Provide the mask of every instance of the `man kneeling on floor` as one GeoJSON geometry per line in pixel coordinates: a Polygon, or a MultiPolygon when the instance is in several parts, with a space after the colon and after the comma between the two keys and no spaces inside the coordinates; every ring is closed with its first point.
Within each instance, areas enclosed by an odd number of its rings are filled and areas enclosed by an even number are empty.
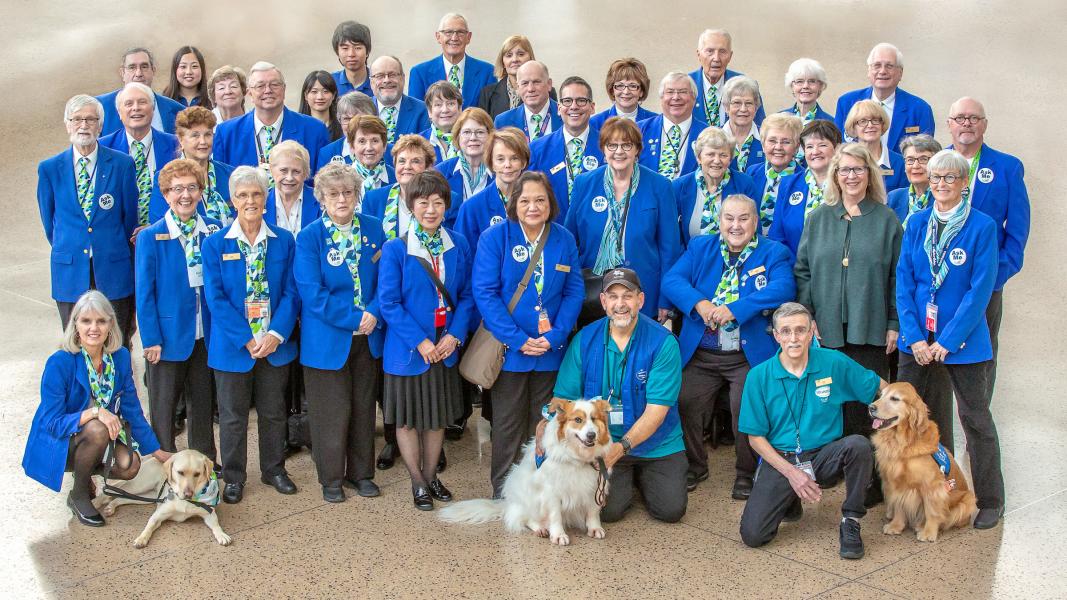
{"type": "Polygon", "coordinates": [[[811,347],[815,324],[810,313],[802,304],[789,302],[778,308],[772,318],[773,334],[780,347],[777,355],[751,369],[744,388],[738,430],[749,435],[750,445],[761,457],[753,488],[741,518],[740,533],[745,544],[751,547],[763,546],[774,538],[782,521],[796,521],[802,516],[802,501],[818,502],[823,494],[819,485],[829,486],[844,478],[846,493],[840,526],[840,556],[849,559],[860,559],[865,554],[858,520],[865,515],[864,496],[872,475],[873,453],[869,439],[860,435],[842,436],[842,404],[848,401],[872,402],[887,382],[838,351],[811,347]]]}
{"type": "MultiPolygon", "coordinates": [[[[639,278],[632,269],[620,268],[605,271],[600,297],[607,316],[583,328],[572,340],[559,371],[554,391],[555,397],[571,400],[600,397],[610,402],[609,431],[614,442],[604,460],[611,471],[607,501],[600,516],[603,522],[619,521],[632,504],[635,484],[639,487],[649,514],[657,520],[674,523],[681,519],[687,508],[686,473],[688,466],[684,448],[677,404],[681,383],[681,362],[678,342],[667,328],[640,313],[645,298],[639,278]]],[[[545,425],[543,421],[538,429],[538,440],[545,425]]]]}

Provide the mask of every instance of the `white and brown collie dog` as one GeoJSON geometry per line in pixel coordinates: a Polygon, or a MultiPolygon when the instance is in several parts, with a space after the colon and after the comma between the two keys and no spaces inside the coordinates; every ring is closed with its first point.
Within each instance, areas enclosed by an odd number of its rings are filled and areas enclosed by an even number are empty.
{"type": "Polygon", "coordinates": [[[552,405],[556,415],[546,425],[542,438],[542,446],[546,454],[538,467],[534,439],[525,446],[521,461],[509,471],[502,490],[502,498],[498,500],[479,499],[455,503],[438,512],[440,520],[453,523],[479,524],[502,519],[507,530],[514,532],[529,530],[560,545],[568,545],[570,541],[565,527],[578,528],[584,526],[589,537],[600,539],[606,537],[600,518],[601,505],[606,497],[609,474],[599,466],[611,443],[608,425],[609,402],[603,401],[568,401],[554,398],[552,405]]]}

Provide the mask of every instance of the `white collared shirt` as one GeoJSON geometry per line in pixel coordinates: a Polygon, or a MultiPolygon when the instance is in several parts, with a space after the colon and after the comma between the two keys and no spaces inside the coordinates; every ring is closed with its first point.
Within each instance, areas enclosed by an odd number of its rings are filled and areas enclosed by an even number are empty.
{"type": "Polygon", "coordinates": [[[535,131],[542,130],[541,137],[546,136],[552,132],[552,125],[549,113],[549,109],[551,105],[551,101],[546,101],[545,105],[539,112],[535,113],[531,112],[530,108],[524,104],[523,108],[528,132],[528,136],[532,141],[535,131]],[[541,115],[541,123],[540,128],[534,123],[533,115],[541,115]]]}
{"type": "Polygon", "coordinates": [[[881,139],[881,146],[882,144],[881,154],[878,160],[878,165],[886,169],[891,169],[890,152],[888,148],[886,136],[884,134],[881,139]]]}
{"type": "Polygon", "coordinates": [[[884,100],[879,100],[873,90],[871,98],[874,102],[884,105],[884,109],[887,113],[886,132],[881,136],[884,144],[888,138],[888,133],[892,123],[893,114],[895,106],[895,101],[896,91],[884,100]]]}
{"type": "MultiPolygon", "coordinates": [[[[701,69],[701,78],[704,88],[704,99],[710,97],[710,89],[712,85],[716,85],[716,93],[719,99],[719,122],[724,124],[727,118],[726,105],[723,101],[723,91],[725,83],[725,68],[724,73],[720,77],[717,82],[712,83],[708,82],[706,74],[701,69]]],[[[696,106],[697,113],[706,119],[705,106],[696,106]]]]}
{"type": "MultiPolygon", "coordinates": [[[[466,54],[457,65],[459,67],[458,72],[458,76],[461,89],[464,81],[466,54]]],[[[441,58],[444,66],[445,76],[444,80],[449,81],[448,76],[452,66],[452,63],[442,54],[441,58]]]]}
{"type": "MultiPolygon", "coordinates": [[[[269,228],[265,222],[261,222],[260,229],[256,236],[255,241],[249,241],[242,228],[239,222],[235,220],[228,229],[224,237],[228,239],[235,239],[242,241],[250,246],[254,246],[265,240],[269,237],[277,237],[275,233],[269,228]]],[[[276,337],[281,342],[285,341],[284,337],[280,335],[277,331],[271,329],[267,332],[276,337]]],[[[247,269],[251,255],[246,255],[245,260],[247,269]]],[[[256,338],[257,341],[262,338],[262,331],[256,338]]],[[[269,314],[265,328],[269,328],[269,314]]]]}
{"type": "MultiPolygon", "coordinates": [[[[416,257],[422,257],[433,265],[433,260],[429,252],[419,241],[413,230],[407,236],[407,254],[416,257]]],[[[453,241],[445,229],[441,227],[440,231],[443,244],[443,251],[437,265],[438,269],[437,274],[443,285],[447,280],[446,275],[445,262],[442,255],[454,247],[453,241]]]]}
{"type": "Polygon", "coordinates": [[[569,149],[570,142],[574,139],[581,139],[583,149],[583,153],[588,142],[589,132],[590,130],[587,124],[586,129],[578,136],[571,136],[565,127],[563,131],[565,154],[569,149]]]}
{"type": "MultiPolygon", "coordinates": [[[[196,328],[195,339],[198,340],[204,337],[204,332],[200,301],[202,290],[202,270],[200,276],[201,282],[201,286],[192,286],[193,272],[187,267],[187,272],[190,278],[190,285],[194,290],[196,294],[196,328]]],[[[178,239],[183,249],[183,262],[184,260],[184,251],[186,240],[182,234],[176,221],[174,220],[172,211],[168,210],[164,217],[171,240],[178,239]]],[[[202,217],[198,214],[195,214],[196,224],[195,233],[199,234],[208,235],[211,233],[202,217]]]]}
{"type": "Polygon", "coordinates": [[[151,127],[159,130],[163,132],[164,129],[160,112],[158,104],[160,96],[154,93],[153,112],[151,127]]]}
{"type": "Polygon", "coordinates": [[[632,112],[628,113],[624,112],[620,109],[619,109],[618,105],[614,105],[617,117],[628,119],[636,122],[636,118],[638,114],[640,106],[638,105],[632,112]]]}
{"type": "MultiPolygon", "coordinates": [[[[680,139],[680,146],[677,153],[678,169],[679,175],[685,161],[687,149],[693,141],[687,138],[691,128],[693,120],[691,116],[684,121],[677,124],[681,128],[680,139]]],[[[668,136],[668,132],[672,125],[676,125],[670,121],[671,120],[664,115],[660,141],[660,154],[670,144],[668,136]]]]}
{"type": "MultiPolygon", "coordinates": [[[[735,145],[739,149],[750,134],[754,140],[760,140],[759,130],[754,121],[750,125],[750,129],[747,135],[741,136],[736,136],[733,132],[733,130],[728,121],[725,122],[721,128],[729,136],[735,138],[735,145]]],[[[756,164],[750,160],[749,164],[756,164]]],[[[760,163],[764,161],[756,161],[760,163]]]]}
{"type": "MultiPolygon", "coordinates": [[[[144,145],[144,151],[146,154],[146,165],[151,178],[154,180],[156,170],[156,153],[154,152],[153,133],[150,128],[148,132],[140,142],[144,145]]],[[[135,155],[134,146],[135,140],[126,129],[125,132],[126,138],[128,143],[129,155],[132,159],[135,155]]]]}
{"type": "MultiPolygon", "coordinates": [[[[376,97],[375,102],[377,106],[378,112],[378,116],[384,121],[385,119],[383,115],[385,109],[390,107],[379,101],[378,101],[376,97]]],[[[397,118],[399,118],[399,114],[400,108],[404,97],[401,93],[396,103],[390,106],[397,109],[397,118]]]]}
{"type": "MultiPolygon", "coordinates": [[[[99,156],[99,144],[94,144],[93,150],[84,158],[88,158],[88,162],[86,168],[89,174],[91,182],[95,182],[97,161],[99,156]]],[[[78,161],[83,157],[78,148],[72,145],[74,176],[75,182],[77,186],[78,168],[78,161]]]]}
{"type": "Polygon", "coordinates": [[[464,192],[463,199],[464,201],[472,196],[486,187],[491,178],[491,174],[487,171],[482,180],[476,183],[476,189],[471,189],[466,179],[462,174],[463,170],[462,164],[458,159],[453,170],[453,174],[460,173],[460,177],[464,187],[464,192]]]}
{"type": "Polygon", "coordinates": [[[403,198],[398,198],[397,204],[398,204],[397,216],[398,224],[398,235],[402,235],[406,232],[410,233],[411,228],[414,221],[412,213],[408,208],[403,198]]]}
{"type": "Polygon", "coordinates": [[[276,225],[281,228],[292,233],[295,237],[301,230],[302,217],[303,191],[298,197],[289,211],[286,211],[285,207],[280,195],[276,193],[275,199],[276,225]]]}
{"type": "MultiPolygon", "coordinates": [[[[266,145],[267,135],[264,129],[265,125],[258,117],[258,111],[253,110],[253,116],[254,130],[258,141],[257,150],[257,160],[260,160],[259,154],[266,151],[266,145]]],[[[281,142],[282,128],[284,116],[284,109],[279,115],[277,120],[272,124],[273,130],[273,146],[281,142]]]]}

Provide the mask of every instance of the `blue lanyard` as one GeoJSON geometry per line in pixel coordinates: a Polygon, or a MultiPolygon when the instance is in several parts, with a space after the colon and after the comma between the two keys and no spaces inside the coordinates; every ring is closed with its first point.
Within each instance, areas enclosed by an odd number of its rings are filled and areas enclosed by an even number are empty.
{"type": "MultiPolygon", "coordinates": [[[[783,380],[779,380],[782,386],[784,395],[786,400],[786,405],[796,428],[796,451],[795,461],[799,462],[799,456],[802,451],[800,436],[799,420],[803,416],[804,404],[804,394],[800,393],[799,410],[799,414],[794,412],[793,407],[794,402],[783,380]]],[[[807,375],[802,380],[798,380],[798,387],[806,383],[807,375]]]]}

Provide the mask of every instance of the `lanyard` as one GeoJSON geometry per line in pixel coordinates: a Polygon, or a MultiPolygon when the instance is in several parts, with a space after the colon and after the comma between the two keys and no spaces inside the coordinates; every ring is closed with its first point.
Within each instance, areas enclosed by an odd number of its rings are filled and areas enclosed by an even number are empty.
{"type": "MultiPolygon", "coordinates": [[[[428,252],[430,255],[431,263],[434,273],[439,280],[441,279],[440,274],[440,257],[428,252]]],[[[438,305],[439,310],[445,306],[443,297],[440,291],[437,289],[438,305]]]]}
{"type": "Polygon", "coordinates": [[[669,132],[669,128],[664,128],[662,134],[667,144],[674,150],[675,154],[674,165],[677,166],[681,164],[680,150],[685,147],[685,143],[690,135],[692,128],[692,123],[686,131],[684,136],[680,140],[678,146],[676,146],[670,142],[669,132]]]}
{"type": "MultiPolygon", "coordinates": [[[[258,163],[262,164],[267,162],[261,143],[259,132],[255,132],[254,138],[256,142],[258,163]]],[[[280,128],[275,128],[279,138],[273,140],[274,147],[282,141],[281,136],[282,133],[280,128]]],[[[264,127],[259,130],[263,131],[264,127]]]]}
{"type": "Polygon", "coordinates": [[[538,138],[544,135],[550,120],[550,115],[547,111],[537,128],[536,133],[538,138]]]}
{"type": "MultiPolygon", "coordinates": [[[[800,436],[800,431],[799,420],[803,417],[804,401],[804,394],[800,393],[799,411],[794,413],[793,406],[794,403],[783,380],[779,380],[781,384],[786,401],[786,405],[796,428],[796,452],[795,460],[799,465],[799,457],[802,451],[800,436]]],[[[806,382],[806,377],[802,380],[798,380],[798,387],[806,382]]]]}
{"type": "MultiPolygon", "coordinates": [[[[622,380],[625,376],[625,372],[634,337],[637,331],[636,326],[623,351],[623,356],[621,365],[618,370],[620,389],[622,385],[622,380]]],[[[610,323],[605,326],[605,352],[607,352],[608,344],[613,343],[610,333],[610,323]]],[[[615,396],[615,386],[609,378],[608,385],[609,389],[608,396],[609,403],[612,403],[615,396]]],[[[621,405],[621,392],[618,398],[621,405]]]]}

